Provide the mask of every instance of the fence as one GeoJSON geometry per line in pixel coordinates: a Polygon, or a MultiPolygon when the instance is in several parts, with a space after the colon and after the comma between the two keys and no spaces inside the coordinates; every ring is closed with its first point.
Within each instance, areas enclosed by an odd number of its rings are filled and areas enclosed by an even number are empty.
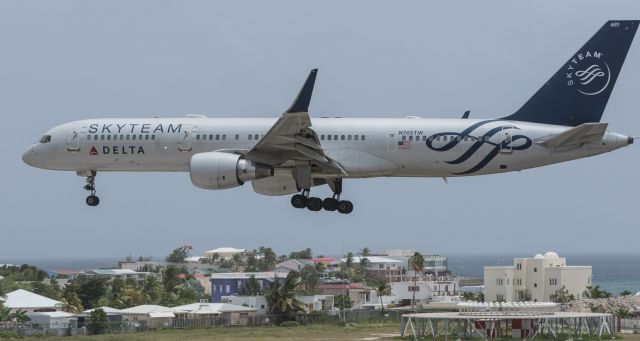
{"type": "MultiPolygon", "coordinates": [[[[220,328],[236,326],[254,327],[278,324],[291,319],[287,316],[279,315],[262,315],[229,319],[218,317],[207,317],[203,318],[193,317],[188,318],[178,317],[159,325],[151,325],[145,321],[129,321],[107,322],[93,327],[83,323],[75,324],[65,328],[51,328],[47,325],[43,325],[31,322],[24,323],[8,322],[0,322],[0,337],[4,335],[15,336],[69,336],[95,334],[116,334],[135,333],[161,329],[185,329],[208,328],[220,328]]],[[[365,324],[400,323],[401,315],[410,311],[387,310],[383,311],[377,310],[345,310],[347,311],[317,312],[297,315],[293,318],[301,324],[328,323],[348,323],[365,324]]]]}
{"type": "Polygon", "coordinates": [[[640,318],[622,318],[617,321],[618,322],[617,329],[618,331],[625,330],[625,331],[629,330],[634,332],[635,333],[640,333],[640,318]]]}

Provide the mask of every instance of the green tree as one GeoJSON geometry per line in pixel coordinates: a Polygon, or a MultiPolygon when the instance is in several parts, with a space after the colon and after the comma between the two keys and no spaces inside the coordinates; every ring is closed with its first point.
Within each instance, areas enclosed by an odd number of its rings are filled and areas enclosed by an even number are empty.
{"type": "Polygon", "coordinates": [[[334,298],[334,306],[342,310],[350,309],[352,306],[352,302],[350,299],[348,295],[335,295],[334,298]]]}
{"type": "Polygon", "coordinates": [[[611,297],[610,293],[606,291],[601,289],[599,285],[595,285],[597,286],[587,286],[585,292],[584,290],[583,296],[586,298],[596,299],[601,298],[606,298],[611,297]]]}
{"type": "Polygon", "coordinates": [[[415,252],[413,256],[411,257],[409,261],[411,269],[414,271],[414,287],[412,291],[412,310],[416,309],[415,308],[415,297],[417,286],[417,280],[419,275],[421,276],[423,272],[424,268],[424,257],[419,252],[415,252]]]}
{"type": "Polygon", "coordinates": [[[569,293],[565,286],[563,285],[560,289],[556,290],[550,297],[551,301],[556,303],[565,304],[576,299],[574,295],[569,293]]]}
{"type": "Polygon", "coordinates": [[[301,285],[302,289],[302,293],[306,295],[315,295],[318,291],[319,278],[315,266],[307,265],[300,271],[301,285]]]}
{"type": "Polygon", "coordinates": [[[64,295],[62,300],[63,304],[63,310],[67,312],[77,314],[83,311],[84,307],[83,302],[75,291],[67,290],[64,295]]]}
{"type": "Polygon", "coordinates": [[[261,261],[261,271],[269,271],[274,269],[277,263],[277,256],[275,252],[269,247],[262,249],[261,252],[262,256],[261,261]]]}
{"type": "Polygon", "coordinates": [[[376,293],[379,298],[381,306],[382,315],[384,315],[384,306],[382,298],[382,296],[388,296],[392,295],[391,287],[388,283],[383,281],[376,288],[376,293]]]}
{"type": "Polygon", "coordinates": [[[0,303],[0,322],[9,321],[11,320],[11,309],[3,306],[1,300],[0,303]]]}
{"type": "Polygon", "coordinates": [[[141,293],[143,297],[144,302],[148,304],[156,304],[160,300],[162,293],[162,288],[160,283],[155,276],[149,276],[143,281],[141,293]]]}
{"type": "Polygon", "coordinates": [[[628,290],[623,290],[625,291],[620,292],[619,296],[630,296],[634,294],[632,292],[628,290]]]}
{"type": "Polygon", "coordinates": [[[186,272],[172,265],[166,267],[164,271],[162,271],[162,284],[164,291],[169,292],[173,292],[174,288],[182,282],[180,278],[181,273],[186,272]]]}
{"type": "Polygon", "coordinates": [[[108,287],[107,283],[109,279],[105,277],[80,277],[73,281],[68,290],[75,291],[86,309],[94,308],[98,306],[98,302],[101,298],[105,297],[108,291],[108,287]]]}
{"type": "Polygon", "coordinates": [[[109,320],[107,315],[102,308],[98,308],[93,310],[90,314],[89,318],[89,322],[87,323],[87,327],[89,334],[93,335],[102,334],[107,329],[109,324],[109,320]]]}
{"type": "Polygon", "coordinates": [[[354,254],[352,252],[348,252],[346,256],[346,262],[345,260],[346,266],[349,269],[353,267],[353,262],[354,254]]]}
{"type": "Polygon", "coordinates": [[[190,246],[187,245],[176,248],[166,257],[166,262],[179,263],[184,263],[186,258],[189,257],[189,252],[190,246]]]}
{"type": "Polygon", "coordinates": [[[241,286],[240,295],[245,296],[253,296],[258,295],[262,293],[262,289],[259,282],[255,277],[254,275],[251,275],[247,281],[246,280],[242,287],[241,286]]]}
{"type": "Polygon", "coordinates": [[[292,251],[289,256],[289,259],[309,259],[313,258],[313,256],[311,248],[306,248],[306,249],[298,251],[292,251]]]}
{"type": "Polygon", "coordinates": [[[27,312],[24,310],[17,310],[17,311],[11,314],[10,315],[10,320],[12,320],[18,323],[25,323],[31,321],[30,317],[28,315],[27,317],[27,312]]]}
{"type": "Polygon", "coordinates": [[[295,297],[295,291],[300,284],[299,275],[295,272],[290,272],[282,283],[276,278],[269,286],[265,293],[265,298],[268,304],[269,313],[277,316],[278,322],[283,322],[280,320],[293,320],[296,313],[304,311],[304,306],[302,302],[298,301],[295,297]]]}
{"type": "Polygon", "coordinates": [[[368,247],[364,247],[357,253],[362,257],[371,256],[371,253],[369,248],[368,247]]]}

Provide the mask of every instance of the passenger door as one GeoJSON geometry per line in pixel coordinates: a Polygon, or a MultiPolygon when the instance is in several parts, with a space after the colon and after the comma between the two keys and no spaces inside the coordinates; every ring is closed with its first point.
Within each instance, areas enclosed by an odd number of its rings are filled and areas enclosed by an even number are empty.
{"type": "Polygon", "coordinates": [[[75,129],[69,133],[67,145],[67,150],[71,152],[77,152],[81,150],[81,140],[85,138],[86,138],[87,134],[85,130],[81,129],[75,129]]]}
{"type": "Polygon", "coordinates": [[[387,151],[397,151],[398,147],[398,142],[397,133],[395,132],[389,132],[387,136],[387,151]]]}
{"type": "Polygon", "coordinates": [[[195,129],[193,125],[183,125],[183,130],[180,135],[178,139],[178,150],[179,150],[184,152],[191,151],[192,148],[192,144],[191,146],[193,136],[195,129]]]}
{"type": "Polygon", "coordinates": [[[512,136],[511,131],[512,129],[507,128],[503,128],[499,134],[498,135],[499,139],[497,142],[499,143],[500,147],[500,152],[508,154],[512,153],[513,150],[511,145],[512,141],[512,136]]]}

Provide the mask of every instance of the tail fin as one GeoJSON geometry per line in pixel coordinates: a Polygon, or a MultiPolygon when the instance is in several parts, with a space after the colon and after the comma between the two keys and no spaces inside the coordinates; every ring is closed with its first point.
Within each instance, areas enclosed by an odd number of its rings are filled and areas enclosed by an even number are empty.
{"type": "Polygon", "coordinates": [[[610,20],[552,76],[518,111],[503,119],[560,125],[575,126],[590,122],[599,122],[601,118],[640,21],[610,20]]]}

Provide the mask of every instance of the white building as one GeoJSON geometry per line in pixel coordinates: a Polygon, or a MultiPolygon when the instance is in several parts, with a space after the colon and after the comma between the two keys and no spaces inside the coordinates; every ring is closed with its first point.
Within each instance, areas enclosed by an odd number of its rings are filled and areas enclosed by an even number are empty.
{"type": "Polygon", "coordinates": [[[41,312],[27,313],[27,315],[33,323],[39,324],[39,325],[47,328],[54,329],[75,328],[77,325],[77,319],[75,315],[67,312],[59,311],[54,311],[52,312],[41,312]]]}
{"type": "Polygon", "coordinates": [[[231,259],[236,254],[245,255],[246,253],[246,249],[239,249],[231,247],[222,247],[211,250],[205,252],[205,256],[212,259],[214,254],[218,254],[221,259],[231,259]]]}
{"type": "Polygon", "coordinates": [[[120,280],[134,279],[138,282],[144,281],[147,277],[151,276],[155,276],[155,274],[148,272],[140,272],[129,269],[94,269],[86,272],[83,276],[93,276],[115,278],[122,279],[120,280]]]}
{"type": "Polygon", "coordinates": [[[151,328],[170,327],[175,317],[173,313],[174,309],[172,308],[156,305],[141,305],[121,310],[124,322],[136,323],[141,325],[145,325],[151,328]]]}
{"type": "MultiPolygon", "coordinates": [[[[248,307],[256,310],[259,315],[264,315],[268,314],[268,305],[264,295],[248,296],[239,296],[234,295],[230,296],[224,296],[221,298],[222,302],[232,305],[248,307]]],[[[299,295],[294,298],[304,304],[306,312],[321,311],[330,311],[334,310],[334,295],[319,295],[301,296],[299,295]]]]}
{"type": "Polygon", "coordinates": [[[63,306],[63,303],[28,291],[22,289],[18,289],[5,295],[3,302],[4,307],[11,309],[11,313],[20,310],[30,313],[31,312],[52,312],[61,310],[63,306]]]}
{"type": "Polygon", "coordinates": [[[560,257],[554,252],[548,252],[544,255],[538,254],[531,258],[514,258],[514,266],[489,266],[484,268],[484,293],[486,302],[501,300],[509,302],[514,301],[551,301],[551,295],[564,286],[569,293],[574,295],[576,299],[580,299],[587,286],[591,285],[592,270],[591,266],[566,266],[566,257],[560,257]]]}

